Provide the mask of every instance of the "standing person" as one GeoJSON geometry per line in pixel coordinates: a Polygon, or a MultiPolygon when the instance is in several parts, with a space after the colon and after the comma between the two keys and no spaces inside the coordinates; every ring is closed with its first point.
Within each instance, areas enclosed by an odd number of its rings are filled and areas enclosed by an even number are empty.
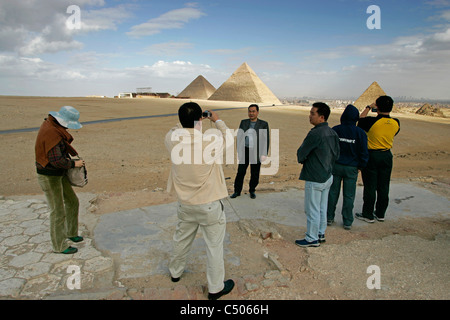
{"type": "Polygon", "coordinates": [[[296,244],[302,247],[316,247],[320,246],[319,240],[325,242],[325,232],[327,225],[327,207],[329,190],[333,180],[332,173],[332,169],[335,162],[339,157],[340,148],[339,145],[339,138],[335,131],[329,127],[327,121],[330,114],[330,107],[324,103],[314,103],[310,111],[309,119],[314,128],[312,128],[304,140],[297,152],[298,162],[303,165],[300,175],[300,180],[305,180],[305,211],[307,218],[307,231],[304,239],[295,241],[296,244]]]}
{"type": "Polygon", "coordinates": [[[76,167],[81,167],[85,165],[84,160],[71,160],[70,155],[74,156],[78,154],[71,145],[73,138],[66,129],[80,129],[82,126],[79,122],[80,113],[74,108],[70,106],[64,106],[57,112],[50,112],[48,116],[42,124],[38,133],[35,145],[35,151],[36,167],[39,185],[44,192],[46,197],[50,212],[50,233],[53,250],[54,252],[66,254],[72,254],[78,252],[77,248],[69,246],[66,240],[67,238],[74,242],[80,242],[84,238],[78,235],[78,219],[79,201],[65,173],[68,169],[76,167]]]}
{"type": "Polygon", "coordinates": [[[368,138],[369,160],[366,168],[362,170],[362,177],[364,186],[363,197],[363,204],[362,213],[356,213],[355,217],[369,223],[374,223],[374,218],[380,221],[384,221],[386,212],[389,202],[389,196],[390,180],[393,164],[393,156],[390,150],[393,146],[394,137],[400,132],[400,123],[398,119],[390,117],[394,102],[392,98],[388,96],[381,96],[371,106],[367,106],[360,116],[358,127],[362,128],[367,134],[368,138]],[[371,109],[378,113],[377,117],[373,117],[367,116],[371,109]]]}
{"type": "MultiPolygon", "coordinates": [[[[202,133],[202,110],[198,104],[191,102],[183,104],[179,109],[178,114],[181,124],[171,129],[167,134],[165,140],[166,147],[171,154],[172,165],[168,181],[168,192],[174,190],[178,198],[178,222],[174,237],[174,247],[169,265],[169,269],[173,283],[179,281],[186,265],[186,258],[200,226],[207,248],[207,266],[208,298],[214,300],[231,292],[234,286],[234,281],[230,279],[224,282],[225,272],[223,254],[223,244],[226,228],[226,219],[222,199],[228,196],[222,165],[216,162],[196,164],[191,158],[181,162],[175,158],[180,145],[191,157],[202,156],[206,146],[203,142],[202,133]]],[[[214,111],[210,111],[209,119],[213,122],[225,138],[227,127],[214,111]]]]}
{"type": "Polygon", "coordinates": [[[237,137],[237,149],[239,160],[238,171],[235,178],[234,187],[234,192],[229,198],[235,198],[240,196],[243,186],[244,179],[249,163],[251,168],[251,174],[249,186],[249,192],[252,199],[256,198],[255,190],[259,182],[261,164],[267,157],[269,146],[269,126],[267,122],[258,118],[259,112],[259,106],[255,104],[251,104],[248,108],[248,115],[249,119],[245,119],[241,121],[237,137]]]}
{"type": "Polygon", "coordinates": [[[358,170],[365,167],[369,158],[367,146],[367,136],[363,129],[357,127],[356,124],[359,119],[359,112],[357,108],[352,105],[348,105],[341,116],[340,120],[341,124],[331,128],[338,134],[340,142],[340,155],[333,168],[333,182],[329,192],[327,218],[327,224],[331,225],[334,221],[336,206],[340,195],[341,183],[343,187],[343,198],[342,213],[344,229],[350,230],[354,220],[353,211],[356,190],[356,186],[358,175],[358,170]]]}

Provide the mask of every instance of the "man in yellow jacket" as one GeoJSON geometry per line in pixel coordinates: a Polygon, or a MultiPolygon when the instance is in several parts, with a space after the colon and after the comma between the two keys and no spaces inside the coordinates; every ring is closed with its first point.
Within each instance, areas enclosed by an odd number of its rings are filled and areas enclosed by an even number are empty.
{"type": "Polygon", "coordinates": [[[178,112],[180,123],[168,132],[165,139],[166,146],[171,155],[172,165],[168,181],[167,191],[176,193],[178,200],[178,222],[174,237],[174,247],[169,266],[172,282],[178,282],[186,266],[186,259],[196,235],[200,226],[207,248],[207,276],[209,299],[217,299],[230,292],[234,286],[233,280],[224,281],[225,273],[223,254],[223,244],[226,228],[226,219],[222,199],[227,197],[228,193],[221,163],[228,127],[213,110],[205,114],[197,103],[190,102],[182,105],[178,112]],[[202,130],[202,120],[207,118],[212,121],[217,129],[205,139],[202,130]],[[211,140],[211,143],[204,143],[211,140]]]}

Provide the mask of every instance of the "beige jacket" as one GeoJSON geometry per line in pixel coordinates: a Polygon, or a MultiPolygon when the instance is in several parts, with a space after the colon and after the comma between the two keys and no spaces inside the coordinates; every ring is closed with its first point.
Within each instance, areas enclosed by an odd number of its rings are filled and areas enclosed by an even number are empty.
{"type": "MultiPolygon", "coordinates": [[[[197,129],[183,129],[180,124],[173,128],[166,134],[165,141],[166,146],[170,154],[172,165],[168,180],[167,189],[168,192],[175,192],[180,203],[190,205],[196,205],[208,203],[225,198],[228,194],[222,167],[223,157],[223,152],[226,146],[225,139],[228,128],[222,120],[215,121],[216,129],[214,130],[217,138],[210,141],[204,139],[204,135],[197,129]],[[205,154],[207,159],[214,160],[206,163],[205,158],[205,154]],[[217,163],[218,158],[221,162],[217,163]],[[214,149],[213,153],[210,149],[214,149]]],[[[207,132],[212,132],[212,130],[208,130],[207,132]]]]}

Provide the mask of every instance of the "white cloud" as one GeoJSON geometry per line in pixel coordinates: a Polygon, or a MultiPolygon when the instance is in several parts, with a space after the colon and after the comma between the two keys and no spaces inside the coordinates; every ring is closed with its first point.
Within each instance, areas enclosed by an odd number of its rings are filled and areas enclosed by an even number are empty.
{"type": "Polygon", "coordinates": [[[198,19],[206,14],[196,8],[192,7],[188,7],[186,8],[176,9],[163,14],[157,18],[151,19],[146,22],[132,27],[130,32],[126,33],[130,36],[135,37],[140,37],[153,35],[162,32],[162,30],[173,29],[179,29],[183,28],[185,24],[191,20],[198,19]]]}
{"type": "Polygon", "coordinates": [[[197,64],[187,61],[158,61],[150,65],[118,69],[99,67],[95,62],[105,57],[97,54],[92,60],[86,55],[76,55],[69,65],[65,65],[47,62],[39,58],[31,58],[0,54],[0,94],[29,95],[58,95],[57,90],[64,90],[64,96],[82,96],[93,94],[112,96],[124,91],[133,91],[138,87],[150,86],[159,92],[168,92],[174,94],[181,92],[188,84],[200,74],[215,76],[218,74],[208,65],[197,64]]]}
{"type": "Polygon", "coordinates": [[[77,41],[72,40],[60,41],[55,41],[49,40],[42,36],[37,36],[28,43],[25,44],[17,50],[23,56],[31,56],[38,55],[44,53],[53,53],[61,51],[68,51],[76,49],[81,49],[83,46],[83,44],[77,41]]]}
{"type": "Polygon", "coordinates": [[[450,28],[443,32],[437,33],[433,36],[434,41],[435,40],[441,42],[450,42],[450,28]]]}
{"type": "Polygon", "coordinates": [[[188,61],[174,61],[170,62],[161,60],[150,66],[145,66],[134,68],[129,68],[125,69],[126,72],[135,75],[146,74],[144,75],[160,78],[165,78],[184,79],[192,77],[192,74],[198,73],[199,74],[209,72],[212,68],[208,65],[201,64],[199,65],[195,65],[188,61]]]}

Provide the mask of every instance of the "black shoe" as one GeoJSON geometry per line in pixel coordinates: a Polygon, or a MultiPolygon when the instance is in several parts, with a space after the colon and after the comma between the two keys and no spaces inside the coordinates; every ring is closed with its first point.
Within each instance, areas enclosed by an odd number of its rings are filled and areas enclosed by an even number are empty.
{"type": "Polygon", "coordinates": [[[221,291],[217,293],[211,294],[212,293],[208,293],[208,299],[211,300],[216,300],[225,295],[231,292],[234,287],[235,284],[233,280],[231,279],[224,281],[224,289],[221,291]]]}
{"type": "Polygon", "coordinates": [[[241,193],[235,193],[237,192],[233,193],[230,197],[231,198],[235,198],[241,195],[239,194],[241,193]]]}
{"type": "Polygon", "coordinates": [[[70,237],[69,240],[71,240],[71,241],[76,243],[80,242],[84,240],[84,238],[80,236],[76,236],[74,237],[70,237]]]}
{"type": "Polygon", "coordinates": [[[374,217],[377,221],[382,222],[386,221],[385,220],[385,218],[383,217],[378,217],[376,213],[376,211],[374,211],[374,217]]]}
{"type": "Polygon", "coordinates": [[[309,242],[305,239],[301,239],[303,240],[295,240],[295,244],[301,247],[320,247],[320,244],[318,240],[312,241],[313,242],[309,242]]]}
{"type": "Polygon", "coordinates": [[[250,197],[251,199],[255,199],[256,198],[256,194],[254,192],[250,192],[250,197]]]}
{"type": "Polygon", "coordinates": [[[326,240],[325,235],[319,234],[318,235],[318,239],[319,243],[323,243],[327,241],[326,240]]]}
{"type": "Polygon", "coordinates": [[[174,283],[179,281],[180,279],[180,277],[177,278],[171,277],[171,281],[174,282],[174,283]]]}
{"type": "Polygon", "coordinates": [[[355,217],[360,220],[364,221],[368,223],[373,223],[376,221],[373,219],[371,219],[364,217],[362,213],[355,213],[355,217]]]}

